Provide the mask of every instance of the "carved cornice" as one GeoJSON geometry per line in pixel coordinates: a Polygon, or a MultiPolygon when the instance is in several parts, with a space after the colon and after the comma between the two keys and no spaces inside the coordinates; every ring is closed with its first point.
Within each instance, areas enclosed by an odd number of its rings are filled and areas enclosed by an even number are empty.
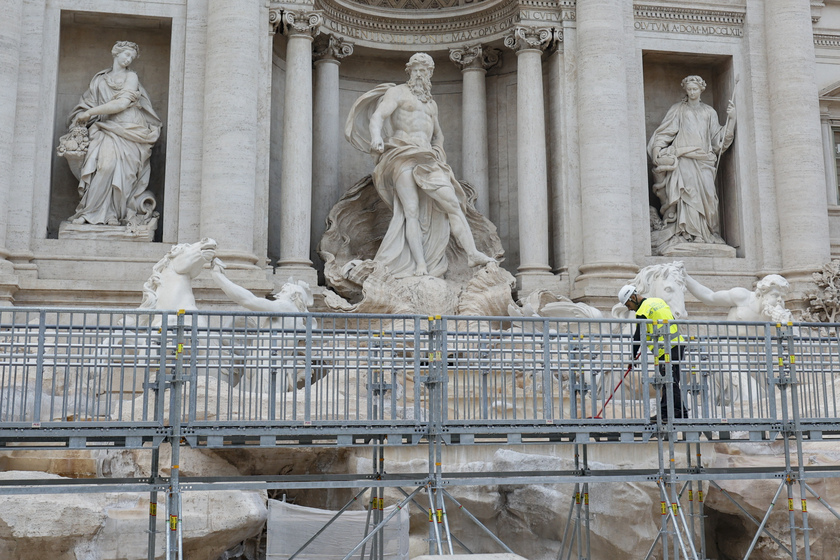
{"type": "MultiPolygon", "coordinates": [[[[305,11],[283,10],[278,23],[275,28],[280,30],[280,32],[288,36],[302,35],[311,38],[319,33],[319,29],[323,21],[323,14],[319,11],[305,11]]],[[[270,22],[271,20],[271,10],[270,12],[270,22]]]]}
{"type": "Polygon", "coordinates": [[[479,44],[470,46],[466,45],[458,48],[451,48],[449,56],[451,61],[457,65],[462,71],[475,69],[482,70],[488,70],[499,63],[501,56],[501,51],[492,47],[483,47],[479,44]]]}
{"type": "Polygon", "coordinates": [[[813,34],[815,47],[830,48],[840,48],[840,33],[831,34],[827,33],[817,33],[813,34]]]}
{"type": "Polygon", "coordinates": [[[519,21],[519,0],[489,0],[466,7],[434,11],[374,9],[366,6],[353,4],[350,0],[318,0],[318,6],[324,15],[323,29],[349,39],[357,45],[376,47],[386,46],[392,50],[416,51],[420,48],[430,51],[441,50],[471,42],[496,40],[519,21]]]}
{"type": "Polygon", "coordinates": [[[313,48],[313,60],[335,60],[340,61],[353,53],[354,49],[353,43],[348,42],[332,34],[327,35],[321,35],[315,40],[315,44],[313,48]]]}
{"type": "Polygon", "coordinates": [[[558,36],[553,28],[545,28],[518,26],[504,37],[504,45],[518,53],[523,50],[533,49],[542,50],[548,49],[556,42],[562,39],[562,35],[558,36]]]}
{"type": "Polygon", "coordinates": [[[651,31],[682,34],[742,37],[745,15],[745,11],[717,10],[635,4],[634,9],[635,26],[636,31],[651,31]]]}

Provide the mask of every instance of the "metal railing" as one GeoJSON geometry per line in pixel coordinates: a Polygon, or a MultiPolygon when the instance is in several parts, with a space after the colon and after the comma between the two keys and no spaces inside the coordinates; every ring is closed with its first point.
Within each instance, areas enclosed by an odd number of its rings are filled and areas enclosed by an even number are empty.
{"type": "Polygon", "coordinates": [[[659,350],[677,344],[666,326],[657,325],[638,358],[632,357],[634,321],[496,317],[438,317],[325,314],[279,315],[223,312],[153,313],[143,311],[11,308],[0,312],[0,440],[6,442],[75,437],[77,445],[136,445],[169,433],[174,422],[193,443],[274,445],[284,442],[364,444],[368,433],[390,435],[389,444],[416,442],[429,433],[430,411],[437,410],[443,435],[466,443],[480,437],[515,439],[520,434],[551,438],[574,432],[616,431],[630,434],[653,431],[648,418],[659,411],[659,395],[675,389],[669,382],[672,367],[680,368],[682,398],[689,417],[672,421],[686,430],[708,431],[710,425],[771,432],[792,421],[811,424],[814,433],[829,434],[840,419],[840,341],[836,325],[675,322],[684,339],[682,359],[672,362],[659,350]]]}

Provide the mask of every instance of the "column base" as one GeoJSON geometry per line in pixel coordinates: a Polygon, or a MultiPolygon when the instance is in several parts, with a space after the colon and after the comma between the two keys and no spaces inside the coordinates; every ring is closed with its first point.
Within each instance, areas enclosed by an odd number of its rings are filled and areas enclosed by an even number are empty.
{"type": "Polygon", "coordinates": [[[525,298],[534,291],[541,290],[547,290],[559,295],[564,295],[567,291],[567,286],[564,288],[561,278],[546,270],[520,270],[516,275],[516,287],[519,299],[525,298]]]}
{"type": "Polygon", "coordinates": [[[609,310],[618,302],[617,294],[621,287],[633,280],[640,268],[636,265],[629,263],[597,263],[581,265],[579,269],[580,274],[575,278],[572,290],[572,299],[577,302],[583,302],[603,310],[609,310]]]}
{"type": "Polygon", "coordinates": [[[20,288],[20,281],[17,275],[14,274],[15,270],[12,263],[0,257],[0,306],[12,306],[14,301],[14,295],[20,288]]]}
{"type": "Polygon", "coordinates": [[[306,281],[313,290],[318,287],[318,276],[317,271],[313,268],[312,263],[290,262],[279,262],[274,271],[272,279],[277,290],[291,278],[295,281],[306,281]]]}

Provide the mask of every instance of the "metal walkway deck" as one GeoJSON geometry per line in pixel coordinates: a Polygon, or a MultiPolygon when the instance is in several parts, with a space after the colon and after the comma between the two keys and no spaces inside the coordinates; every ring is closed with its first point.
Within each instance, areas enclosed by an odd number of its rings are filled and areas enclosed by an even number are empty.
{"type": "MultiPolygon", "coordinates": [[[[304,314],[296,316],[242,313],[10,308],[0,312],[0,447],[12,449],[148,449],[157,472],[159,445],[174,442],[171,477],[124,479],[0,481],[0,493],[100,492],[105,491],[167,492],[172,531],[167,536],[167,554],[178,555],[180,492],[190,490],[277,488],[369,488],[381,498],[383,487],[408,487],[428,493],[432,508],[443,512],[447,485],[574,483],[580,496],[592,483],[642,481],[658,483],[663,494],[662,550],[677,557],[705,558],[705,545],[682,517],[680,485],[691,497],[693,484],[730,478],[777,479],[793,501],[795,487],[803,506],[795,516],[791,505],[791,543],[802,542],[808,559],[807,480],[840,476],[840,466],[805,467],[802,447],[813,441],[840,439],[840,342],[837,325],[677,322],[686,349],[679,363],[653,357],[673,345],[667,325],[653,324],[652,350],[632,359],[634,321],[495,317],[440,317],[304,314]],[[180,444],[199,448],[335,446],[370,446],[378,459],[394,446],[428,446],[429,472],[394,476],[381,472],[336,476],[186,478],[178,475],[180,444]],[[576,447],[577,468],[563,472],[450,473],[440,462],[444,445],[570,444],[576,447]],[[714,471],[701,464],[700,445],[706,441],[745,442],[783,441],[785,467],[714,471]],[[587,463],[587,446],[615,443],[657,443],[659,463],[656,469],[598,471],[587,463]],[[673,367],[679,366],[681,395],[690,417],[650,423],[664,391],[672,419],[675,386],[670,380],[673,367]],[[685,450],[688,466],[677,469],[675,456],[685,450]]],[[[440,530],[430,536],[430,550],[453,544],[442,514],[440,530]]],[[[584,505],[576,503],[578,524],[585,520],[584,505]]],[[[579,547],[577,558],[590,557],[579,547]]]]}

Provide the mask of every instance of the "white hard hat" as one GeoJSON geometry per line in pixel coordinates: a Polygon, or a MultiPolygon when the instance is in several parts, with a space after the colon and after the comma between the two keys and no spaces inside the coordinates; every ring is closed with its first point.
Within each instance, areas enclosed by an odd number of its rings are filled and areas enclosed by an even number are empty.
{"type": "Polygon", "coordinates": [[[636,287],[632,285],[624,285],[620,290],[618,294],[618,298],[621,304],[625,304],[637,291],[636,287]]]}

